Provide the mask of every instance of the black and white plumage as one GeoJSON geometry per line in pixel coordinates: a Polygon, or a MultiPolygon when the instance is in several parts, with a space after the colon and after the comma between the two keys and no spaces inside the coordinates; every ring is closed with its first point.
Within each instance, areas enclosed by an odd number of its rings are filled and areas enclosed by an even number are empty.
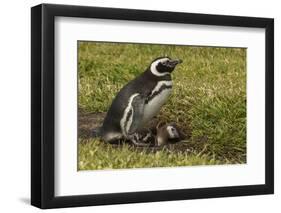
{"type": "Polygon", "coordinates": [[[102,127],[100,128],[99,135],[107,142],[115,142],[121,139],[131,140],[134,143],[138,143],[134,140],[138,131],[159,112],[164,103],[166,102],[172,90],[172,84],[171,73],[177,65],[183,61],[177,59],[173,60],[168,57],[162,57],[154,60],[146,70],[146,71],[131,81],[122,88],[116,96],[111,105],[104,120],[102,127]]]}

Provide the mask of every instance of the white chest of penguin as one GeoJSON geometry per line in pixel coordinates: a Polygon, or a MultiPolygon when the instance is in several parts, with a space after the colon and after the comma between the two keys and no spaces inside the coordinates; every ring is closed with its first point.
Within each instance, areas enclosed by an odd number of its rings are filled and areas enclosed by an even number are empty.
{"type": "Polygon", "coordinates": [[[165,103],[169,97],[172,91],[172,81],[159,81],[155,87],[152,91],[150,96],[152,97],[150,98],[149,98],[147,103],[145,104],[144,109],[143,120],[143,124],[147,123],[149,121],[159,112],[161,108],[165,103]]]}

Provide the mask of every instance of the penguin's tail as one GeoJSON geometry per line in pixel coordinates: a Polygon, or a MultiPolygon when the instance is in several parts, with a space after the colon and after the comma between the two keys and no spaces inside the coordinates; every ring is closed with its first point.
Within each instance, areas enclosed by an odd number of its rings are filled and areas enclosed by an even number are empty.
{"type": "Polygon", "coordinates": [[[102,136],[101,131],[102,128],[100,127],[98,127],[92,130],[92,135],[91,133],[92,137],[96,138],[97,137],[101,137],[102,136]]]}

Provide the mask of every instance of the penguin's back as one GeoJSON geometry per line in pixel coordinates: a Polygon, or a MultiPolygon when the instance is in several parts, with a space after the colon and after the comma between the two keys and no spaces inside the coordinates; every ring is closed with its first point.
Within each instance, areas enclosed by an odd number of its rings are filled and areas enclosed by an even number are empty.
{"type": "Polygon", "coordinates": [[[155,83],[155,82],[148,80],[144,74],[144,73],[138,77],[127,84],[121,89],[113,100],[111,105],[108,111],[103,123],[102,130],[104,132],[116,131],[119,132],[121,131],[120,122],[123,116],[125,110],[128,105],[131,96],[135,94],[139,94],[140,96],[145,97],[150,90],[154,87],[155,83]]]}

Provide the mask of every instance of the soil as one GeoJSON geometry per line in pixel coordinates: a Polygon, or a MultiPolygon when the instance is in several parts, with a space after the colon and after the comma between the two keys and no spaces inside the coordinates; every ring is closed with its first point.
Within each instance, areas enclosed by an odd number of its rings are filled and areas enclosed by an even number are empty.
{"type": "Polygon", "coordinates": [[[92,138],[92,134],[93,130],[101,126],[106,113],[83,113],[79,112],[78,121],[78,126],[79,132],[78,130],[79,138],[88,139],[92,138]]]}

